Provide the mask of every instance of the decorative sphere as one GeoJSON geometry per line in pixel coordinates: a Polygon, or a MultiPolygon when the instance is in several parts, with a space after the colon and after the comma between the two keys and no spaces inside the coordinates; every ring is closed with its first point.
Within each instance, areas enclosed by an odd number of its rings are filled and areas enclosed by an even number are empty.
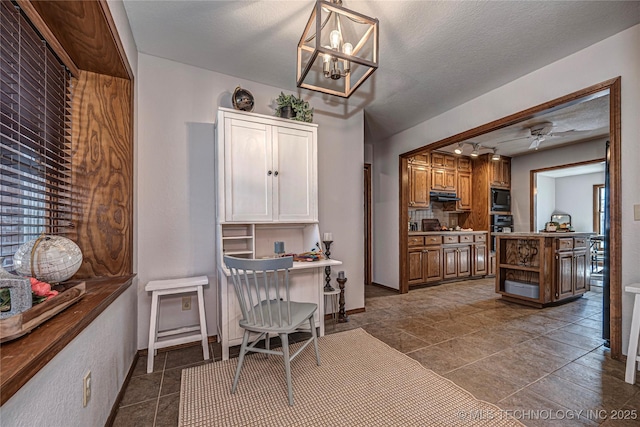
{"type": "Polygon", "coordinates": [[[234,91],[232,98],[232,102],[235,109],[249,112],[253,111],[254,107],[254,98],[251,92],[238,86],[234,91]]]}
{"type": "Polygon", "coordinates": [[[77,272],[81,265],[83,257],[80,249],[74,242],[67,238],[59,236],[43,236],[43,237],[29,241],[20,246],[14,256],[14,267],[16,272],[24,276],[34,277],[39,280],[49,283],[58,283],[70,278],[77,272]],[[33,251],[33,270],[31,265],[32,251],[33,251]]]}

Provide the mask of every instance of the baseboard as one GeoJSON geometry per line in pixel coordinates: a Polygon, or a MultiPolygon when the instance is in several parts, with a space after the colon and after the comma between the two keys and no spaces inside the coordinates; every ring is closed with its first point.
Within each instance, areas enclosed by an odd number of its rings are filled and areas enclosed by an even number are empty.
{"type": "MultiPolygon", "coordinates": [[[[365,307],[360,307],[362,308],[357,308],[349,310],[345,310],[347,311],[345,313],[348,315],[354,314],[361,313],[366,311],[365,307]]],[[[324,318],[325,322],[330,321],[332,321],[332,314],[325,314],[324,318]]]]}
{"type": "Polygon", "coordinates": [[[105,423],[105,427],[111,427],[113,424],[118,411],[119,405],[123,398],[126,390],[131,379],[139,358],[139,354],[138,352],[134,354],[134,358],[126,377],[123,383],[112,407],[108,418],[105,423]]]}
{"type": "Polygon", "coordinates": [[[386,285],[381,284],[376,282],[371,282],[371,285],[374,286],[386,289],[387,290],[393,291],[397,293],[400,293],[400,290],[398,289],[393,288],[386,285]]]}
{"type": "MultiPolygon", "coordinates": [[[[191,346],[200,345],[200,341],[195,341],[191,342],[168,347],[156,350],[160,353],[174,350],[191,347],[191,346]]],[[[209,344],[218,342],[217,335],[213,335],[208,337],[208,342],[209,344]]],[[[148,349],[142,349],[137,352],[139,356],[146,356],[148,353],[148,349]]]]}

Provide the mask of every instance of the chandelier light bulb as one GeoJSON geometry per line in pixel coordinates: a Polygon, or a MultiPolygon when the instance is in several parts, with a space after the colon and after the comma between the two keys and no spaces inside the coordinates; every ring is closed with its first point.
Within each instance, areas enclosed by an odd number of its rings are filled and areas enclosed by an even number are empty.
{"type": "Polygon", "coordinates": [[[335,50],[339,48],[341,36],[340,32],[337,30],[333,30],[330,34],[330,38],[331,48],[335,50]]]}
{"type": "Polygon", "coordinates": [[[351,55],[353,51],[353,47],[352,44],[347,42],[343,46],[343,53],[347,55],[351,55]]]}

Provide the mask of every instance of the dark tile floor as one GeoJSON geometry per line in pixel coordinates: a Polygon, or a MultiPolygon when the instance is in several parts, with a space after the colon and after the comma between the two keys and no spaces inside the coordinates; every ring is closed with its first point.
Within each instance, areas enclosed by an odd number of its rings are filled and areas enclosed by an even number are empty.
{"type": "MultiPolygon", "coordinates": [[[[514,415],[528,426],[570,426],[575,425],[640,426],[640,386],[624,383],[624,363],[613,360],[603,346],[599,330],[602,317],[602,293],[590,292],[583,297],[570,303],[541,310],[504,302],[494,293],[494,279],[483,279],[412,290],[409,294],[402,295],[374,286],[366,287],[366,312],[352,315],[349,322],[335,325],[327,321],[327,334],[361,327],[376,337],[420,362],[426,367],[451,380],[477,397],[495,404],[514,415]],[[624,419],[612,421],[612,415],[624,419]]],[[[134,374],[126,390],[113,426],[177,426],[181,369],[203,363],[201,347],[195,346],[184,349],[160,353],[155,357],[153,374],[146,374],[146,357],[139,358],[134,374]]],[[[211,349],[216,361],[221,359],[220,346],[212,343],[211,349]]]]}

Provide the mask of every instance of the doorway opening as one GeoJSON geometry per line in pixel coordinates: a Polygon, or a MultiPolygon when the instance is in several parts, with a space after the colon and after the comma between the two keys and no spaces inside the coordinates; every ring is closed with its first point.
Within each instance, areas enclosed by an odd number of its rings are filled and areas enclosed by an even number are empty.
{"type": "Polygon", "coordinates": [[[370,285],[372,282],[372,205],[372,189],[371,168],[371,164],[365,162],[364,167],[364,243],[365,265],[364,277],[365,285],[370,285]]]}
{"type": "MultiPolygon", "coordinates": [[[[607,188],[607,179],[606,157],[593,160],[533,170],[530,173],[531,190],[530,194],[531,218],[530,231],[545,231],[548,225],[552,227],[560,226],[554,220],[561,217],[568,221],[569,229],[595,233],[590,237],[587,252],[588,291],[593,293],[594,300],[602,299],[602,317],[599,326],[595,321],[588,326],[600,330],[606,346],[609,347],[609,299],[604,297],[604,293],[609,293],[608,279],[604,273],[609,267],[605,251],[605,237],[608,218],[605,218],[605,211],[607,188]]],[[[602,151],[606,152],[606,142],[602,143],[602,151]]]]}
{"type": "MultiPolygon", "coordinates": [[[[609,216],[608,225],[607,257],[609,261],[609,267],[605,274],[609,275],[610,303],[606,305],[611,311],[604,314],[610,321],[609,331],[612,358],[618,359],[622,358],[621,255],[621,119],[621,79],[618,77],[561,97],[430,144],[402,154],[399,160],[400,169],[399,174],[400,193],[399,212],[399,283],[400,293],[409,292],[408,256],[409,250],[409,230],[406,224],[410,222],[409,162],[411,158],[430,152],[450,149],[451,154],[456,146],[468,149],[470,145],[475,151],[485,146],[482,140],[478,144],[471,143],[487,134],[509,128],[527,121],[531,122],[547,114],[594,99],[602,97],[603,93],[607,94],[609,151],[607,153],[609,171],[608,175],[609,183],[606,194],[606,204],[609,216]]],[[[555,130],[543,122],[541,127],[528,126],[518,138],[532,138],[525,143],[528,148],[545,150],[553,139],[555,130]]],[[[525,188],[512,189],[512,195],[521,193],[528,205],[529,182],[525,188]]],[[[515,229],[527,230],[530,220],[514,223],[515,229]]],[[[521,213],[529,216],[531,208],[525,208],[521,213]]]]}

